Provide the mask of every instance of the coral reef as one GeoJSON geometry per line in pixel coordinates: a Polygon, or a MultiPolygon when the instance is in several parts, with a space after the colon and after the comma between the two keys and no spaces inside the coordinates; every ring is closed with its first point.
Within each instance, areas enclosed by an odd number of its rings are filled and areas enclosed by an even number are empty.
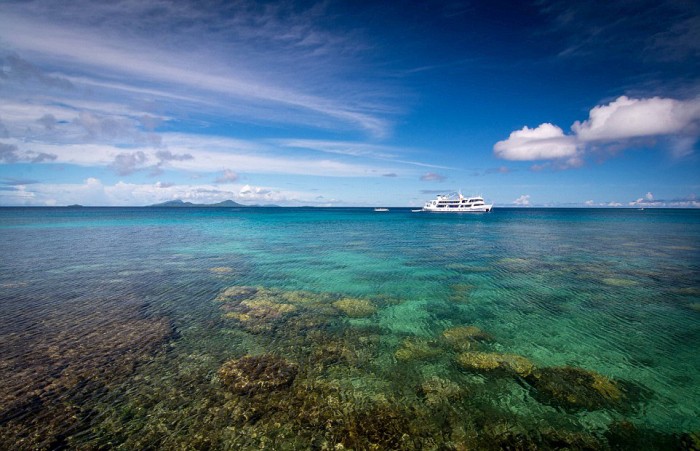
{"type": "Polygon", "coordinates": [[[465,395],[466,391],[455,382],[448,379],[441,378],[437,376],[434,376],[423,381],[419,388],[419,394],[423,396],[428,405],[436,405],[453,401],[458,399],[465,395]]]}
{"type": "Polygon", "coordinates": [[[246,356],[228,361],[221,367],[218,373],[222,383],[235,393],[242,394],[253,394],[257,392],[276,390],[290,386],[296,377],[298,370],[296,366],[281,358],[271,355],[263,355],[261,356],[246,356]]]}
{"type": "Polygon", "coordinates": [[[513,373],[519,376],[524,377],[530,375],[534,369],[534,365],[526,358],[518,355],[512,354],[491,353],[483,352],[470,351],[459,354],[457,358],[459,364],[465,369],[483,372],[489,372],[500,371],[508,373],[513,373]]]}
{"type": "Polygon", "coordinates": [[[279,320],[297,310],[297,306],[285,302],[287,299],[280,290],[274,290],[261,287],[234,286],[226,289],[216,298],[222,303],[221,308],[224,313],[224,318],[237,320],[245,330],[254,333],[261,333],[270,331],[279,320]]]}
{"type": "Polygon", "coordinates": [[[575,367],[566,366],[536,369],[524,378],[535,389],[534,394],[537,399],[543,402],[556,405],[571,410],[585,409],[590,410],[619,407],[627,400],[627,396],[620,383],[595,372],[575,367]]]}
{"type": "Polygon", "coordinates": [[[34,320],[33,333],[4,335],[0,341],[0,376],[4,382],[0,386],[0,443],[14,444],[15,449],[51,449],[65,447],[66,437],[88,427],[95,399],[103,394],[111,386],[130,376],[139,365],[148,360],[173,333],[170,323],[164,317],[145,317],[139,300],[79,300],[62,303],[61,310],[41,312],[34,320]]]}
{"type": "Polygon", "coordinates": [[[493,338],[490,334],[475,326],[462,326],[458,327],[455,327],[445,330],[442,335],[445,340],[457,350],[468,350],[472,348],[476,342],[488,342],[493,340],[493,338]]]}
{"type": "Polygon", "coordinates": [[[217,301],[222,302],[230,302],[239,301],[250,298],[256,295],[259,289],[258,287],[244,286],[233,286],[225,289],[216,299],[217,301]]]}
{"type": "Polygon", "coordinates": [[[221,267],[214,267],[209,269],[210,272],[217,274],[229,274],[234,272],[234,269],[230,267],[223,266],[221,267]]]}
{"type": "Polygon", "coordinates": [[[344,298],[333,303],[333,306],[344,313],[351,318],[362,318],[369,317],[375,314],[377,310],[376,306],[370,300],[351,298],[344,298]]]}
{"type": "Polygon", "coordinates": [[[435,341],[414,337],[403,339],[401,346],[394,354],[395,358],[400,361],[419,360],[424,360],[433,358],[439,356],[442,352],[435,341]]]}

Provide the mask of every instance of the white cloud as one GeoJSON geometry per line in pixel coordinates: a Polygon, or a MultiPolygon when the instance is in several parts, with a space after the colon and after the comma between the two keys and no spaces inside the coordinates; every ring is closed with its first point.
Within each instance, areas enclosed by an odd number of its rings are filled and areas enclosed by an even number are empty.
{"type": "Polygon", "coordinates": [[[494,145],[494,153],[500,158],[511,160],[526,161],[571,158],[576,156],[577,150],[575,140],[570,136],[565,135],[561,128],[549,123],[544,123],[533,129],[526,126],[519,130],[512,132],[507,140],[500,141],[494,145]]]}
{"type": "Polygon", "coordinates": [[[529,206],[530,204],[530,195],[522,195],[512,202],[514,203],[513,204],[521,206],[529,206]]]}
{"type": "Polygon", "coordinates": [[[700,99],[681,101],[673,99],[656,97],[645,99],[635,99],[622,96],[609,104],[594,107],[589,114],[589,119],[583,122],[576,121],[572,126],[572,130],[579,140],[586,142],[593,141],[606,141],[654,136],[660,136],[680,133],[692,126],[700,119],[700,99]]]}
{"type": "Polygon", "coordinates": [[[693,194],[684,198],[666,199],[656,199],[654,195],[649,191],[645,196],[639,198],[634,201],[628,202],[628,206],[632,207],[645,208],[665,207],[669,208],[700,208],[700,200],[693,194]]]}
{"type": "MultiPolygon", "coordinates": [[[[588,120],[582,122],[577,121],[571,126],[572,134],[566,134],[558,126],[548,123],[544,123],[533,129],[526,126],[511,133],[507,140],[497,142],[493,149],[496,156],[503,159],[523,161],[552,160],[551,167],[557,169],[581,166],[586,153],[593,147],[605,151],[607,145],[611,151],[637,144],[639,139],[654,137],[666,137],[669,150],[673,156],[679,158],[690,154],[700,134],[700,98],[685,101],[659,97],[635,99],[622,96],[609,104],[597,106],[591,109],[588,120]]],[[[539,164],[535,169],[547,167],[539,164]]]]}

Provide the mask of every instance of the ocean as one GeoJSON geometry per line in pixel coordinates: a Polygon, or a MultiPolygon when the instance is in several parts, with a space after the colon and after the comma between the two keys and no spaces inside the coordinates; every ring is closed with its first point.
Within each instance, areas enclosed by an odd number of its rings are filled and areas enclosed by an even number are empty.
{"type": "Polygon", "coordinates": [[[562,449],[698,449],[700,442],[700,211],[661,209],[494,209],[492,213],[440,215],[395,208],[381,213],[365,208],[0,208],[0,449],[562,449]]]}

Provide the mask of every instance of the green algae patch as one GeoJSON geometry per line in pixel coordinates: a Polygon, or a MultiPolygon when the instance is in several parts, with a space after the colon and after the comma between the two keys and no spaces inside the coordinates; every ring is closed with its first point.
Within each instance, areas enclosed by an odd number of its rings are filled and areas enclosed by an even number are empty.
{"type": "Polygon", "coordinates": [[[471,351],[462,353],[457,358],[458,363],[464,368],[470,370],[484,372],[490,372],[503,371],[507,373],[513,373],[523,377],[530,375],[534,369],[534,365],[527,358],[513,354],[492,353],[471,351]]]}
{"type": "Polygon", "coordinates": [[[349,317],[354,318],[366,318],[376,314],[377,308],[370,300],[351,298],[346,298],[334,302],[332,305],[349,317]]]}
{"type": "Polygon", "coordinates": [[[460,326],[447,329],[443,332],[442,337],[453,347],[458,350],[469,350],[477,342],[488,342],[493,341],[493,336],[476,326],[470,326],[460,326]]]}
{"type": "Polygon", "coordinates": [[[440,355],[442,351],[434,341],[413,337],[404,339],[400,347],[394,354],[395,358],[400,361],[425,360],[434,358],[440,355]]]}
{"type": "Polygon", "coordinates": [[[246,356],[239,359],[230,360],[223,364],[218,373],[219,377],[224,385],[236,394],[251,394],[287,388],[292,384],[298,372],[297,367],[283,359],[272,355],[264,355],[260,356],[246,356]]]}
{"type": "Polygon", "coordinates": [[[535,390],[535,397],[542,402],[559,406],[568,410],[595,410],[620,407],[627,398],[625,391],[620,383],[595,372],[576,367],[565,366],[538,369],[524,378],[535,390]]]}

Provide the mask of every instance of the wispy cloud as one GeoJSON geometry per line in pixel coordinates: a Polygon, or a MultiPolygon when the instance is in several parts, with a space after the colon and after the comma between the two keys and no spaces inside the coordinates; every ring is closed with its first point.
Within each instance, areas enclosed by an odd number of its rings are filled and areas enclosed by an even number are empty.
{"type": "Polygon", "coordinates": [[[115,80],[131,80],[123,88],[151,92],[186,92],[193,103],[217,103],[231,114],[239,114],[263,121],[280,121],[327,127],[354,127],[377,137],[387,136],[392,123],[385,114],[392,109],[383,97],[373,98],[366,93],[381,91],[368,88],[366,83],[350,82],[342,71],[351,70],[355,51],[359,43],[324,30],[313,8],[305,11],[279,10],[284,6],[261,8],[254,2],[238,2],[224,14],[215,14],[216,7],[205,10],[186,3],[162,3],[154,10],[152,3],[104,4],[74,2],[61,11],[49,2],[38,1],[28,5],[5,4],[1,7],[0,24],[3,39],[11,49],[32,59],[57,68],[64,76],[47,76],[15,56],[13,72],[26,79],[67,82],[66,75],[85,78],[102,87],[115,86],[115,80]],[[336,89],[343,82],[343,90],[336,89]]]}
{"type": "Polygon", "coordinates": [[[206,136],[177,133],[162,134],[163,148],[143,147],[127,151],[122,147],[109,144],[60,144],[35,142],[30,145],[33,150],[21,150],[19,146],[25,145],[22,141],[10,139],[8,143],[0,144],[0,160],[13,163],[31,161],[44,154],[51,156],[45,162],[76,165],[87,167],[105,167],[113,169],[118,175],[128,175],[138,171],[160,169],[166,166],[170,169],[189,172],[214,173],[233,168],[238,172],[262,174],[283,174],[334,177],[378,177],[382,174],[396,172],[396,168],[391,165],[372,165],[361,162],[355,163],[326,158],[315,158],[284,154],[267,143],[216,136],[206,136]]]}
{"type": "Polygon", "coordinates": [[[237,181],[239,177],[238,174],[233,171],[229,169],[225,169],[222,174],[218,177],[216,178],[215,182],[218,183],[231,183],[237,181]]]}
{"type": "Polygon", "coordinates": [[[436,181],[441,182],[447,179],[447,177],[443,175],[433,172],[428,172],[424,174],[420,177],[421,182],[422,181],[436,181]]]}
{"type": "Polygon", "coordinates": [[[447,167],[418,161],[406,160],[406,154],[429,153],[413,149],[401,148],[392,146],[372,144],[361,142],[320,140],[300,139],[277,139],[270,142],[281,147],[295,149],[300,149],[332,154],[389,161],[397,163],[415,166],[432,168],[447,169],[447,167]]]}

